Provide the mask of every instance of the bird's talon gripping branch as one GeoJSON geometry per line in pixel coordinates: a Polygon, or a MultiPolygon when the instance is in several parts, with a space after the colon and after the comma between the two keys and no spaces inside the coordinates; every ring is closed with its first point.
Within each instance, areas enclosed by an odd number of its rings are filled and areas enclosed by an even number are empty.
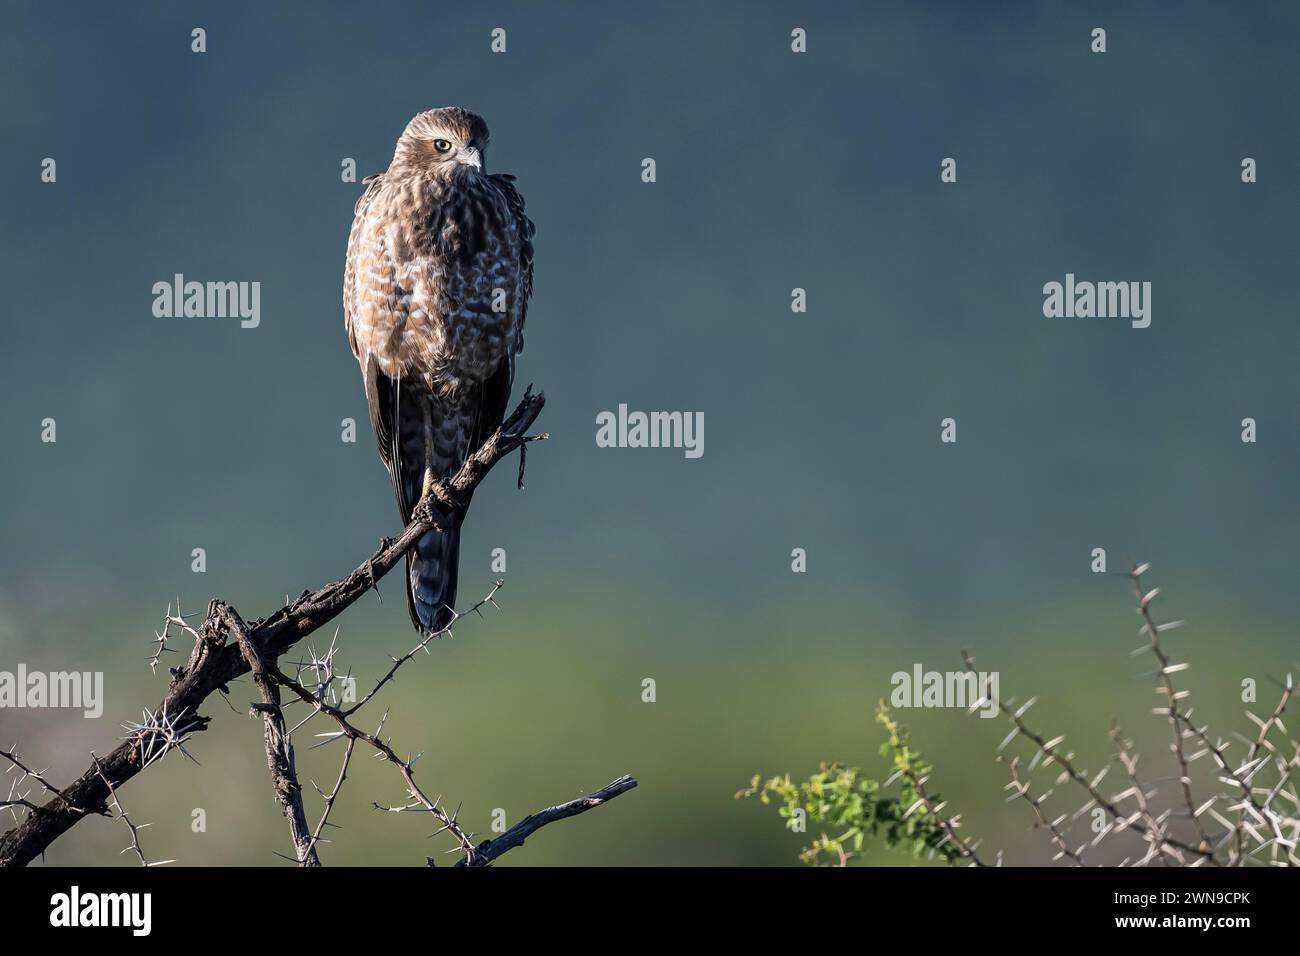
{"type": "Polygon", "coordinates": [[[436,530],[438,523],[432,505],[433,501],[432,496],[426,496],[412,509],[411,516],[412,521],[424,524],[431,524],[436,530]]]}

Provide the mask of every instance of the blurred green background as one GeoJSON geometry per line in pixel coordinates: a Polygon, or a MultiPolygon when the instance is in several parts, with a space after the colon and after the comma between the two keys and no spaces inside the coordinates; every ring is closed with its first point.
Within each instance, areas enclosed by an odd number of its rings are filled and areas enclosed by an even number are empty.
{"type": "MultiPolygon", "coordinates": [[[[806,774],[823,758],[879,766],[873,708],[895,670],[959,668],[962,647],[1000,674],[1003,695],[1042,695],[1035,718],[1099,768],[1111,715],[1128,726],[1169,788],[1165,729],[1156,718],[1126,581],[1089,573],[1090,550],[1154,562],[1163,615],[1192,621],[1170,638],[1200,718],[1245,731],[1240,680],[1281,676],[1296,659],[1294,564],[1300,432],[1296,411],[1296,4],[902,4],[379,4],[6,4],[0,12],[0,166],[6,183],[0,270],[6,292],[0,491],[0,669],[106,671],[105,715],[0,710],[0,739],[65,781],[163,694],[145,661],[169,598],[197,610],[219,595],[251,619],[353,568],[397,522],[340,316],[341,263],[358,185],[340,182],[340,161],[355,157],[359,176],[384,169],[405,121],[424,108],[457,103],[482,113],[494,131],[488,169],[515,173],[537,226],[537,283],[517,379],[546,390],[548,443],[529,456],[528,490],[516,493],[509,462],[479,490],[462,539],[461,603],[488,592],[494,547],[509,555],[501,606],[411,664],[386,697],[394,746],[422,754],[417,777],[484,836],[495,807],[509,822],[633,772],[642,786],[600,810],[543,830],[505,864],[792,864],[801,842],[769,809],[732,799],[754,772],[806,774]],[[1065,276],[1153,282],[1153,324],[1043,318],[1041,286],[1065,276]],[[705,412],[705,454],[595,447],[595,415],[619,405],[705,412]],[[262,282],[261,327],[217,319],[154,319],[150,286],[179,272],[193,279],[262,282]],[[939,161],[958,159],[958,184],[940,185],[939,161]],[[1092,27],[1107,28],[1109,53],[1088,52],[1092,27]],[[1259,161],[1259,183],[1240,183],[1242,157],[1259,161]],[[940,444],[939,421],[957,419],[958,444],[940,444]],[[1245,416],[1260,422],[1257,445],[1238,440],[1245,416]],[[808,54],[789,52],[794,26],[808,30],[808,54]],[[809,312],[790,313],[791,288],[807,289],[809,312]],[[490,53],[489,32],[507,28],[508,53],[490,53]],[[190,53],[192,27],[207,29],[208,53],[190,53]],[[58,183],[38,181],[45,156],[58,159],[58,183]],[[44,417],[58,420],[58,444],[39,442],[44,417]],[[793,547],[808,550],[808,573],[790,573],[793,547]],[[360,422],[356,444],[338,440],[344,417],[360,422]],[[207,549],[208,572],[190,573],[192,548],[207,549]],[[657,159],[658,182],[639,181],[645,156],[657,159]]],[[[259,724],[244,715],[256,689],[244,679],[192,747],[200,767],[173,757],[122,790],[149,855],[190,864],[278,864],[288,842],[268,787],[259,724]],[[190,832],[193,808],[207,811],[207,833],[190,832]]],[[[1051,857],[1022,807],[1004,804],[1005,771],[991,759],[1004,722],[934,711],[901,713],[971,830],[1024,864],[1051,857]]],[[[374,811],[404,799],[399,775],[360,752],[337,808],[325,863],[418,865],[447,846],[421,818],[374,811]]],[[[342,657],[365,686],[413,642],[395,578],[338,620],[342,657]]],[[[46,863],[129,864],[120,823],[95,818],[53,845],[46,863]]],[[[298,740],[301,776],[329,788],[341,754],[298,740]]]]}

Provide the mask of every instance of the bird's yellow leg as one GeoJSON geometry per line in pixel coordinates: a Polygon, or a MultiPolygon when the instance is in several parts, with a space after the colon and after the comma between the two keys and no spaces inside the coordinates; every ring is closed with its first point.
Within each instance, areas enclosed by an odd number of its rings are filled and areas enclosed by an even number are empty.
{"type": "Polygon", "coordinates": [[[438,478],[435,472],[434,463],[434,430],[431,415],[430,404],[426,402],[423,408],[424,446],[425,457],[423,485],[420,499],[427,497],[438,478]]]}

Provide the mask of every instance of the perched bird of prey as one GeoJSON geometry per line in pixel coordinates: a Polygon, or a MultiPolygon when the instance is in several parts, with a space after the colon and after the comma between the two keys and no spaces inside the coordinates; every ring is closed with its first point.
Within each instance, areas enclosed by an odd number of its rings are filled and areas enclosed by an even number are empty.
{"type": "MultiPolygon", "coordinates": [[[[479,115],[451,106],[417,114],[401,134],[387,172],[366,178],[349,238],[344,281],[344,315],[352,350],[359,362],[380,456],[391,477],[404,524],[434,480],[451,477],[502,421],[509,399],[533,278],[533,228],[511,175],[488,175],[484,154],[490,132],[479,115]]],[[[468,501],[453,514],[434,508],[442,529],[426,533],[407,557],[407,597],[412,623],[424,634],[440,631],[454,618],[460,529],[468,501]]]]}

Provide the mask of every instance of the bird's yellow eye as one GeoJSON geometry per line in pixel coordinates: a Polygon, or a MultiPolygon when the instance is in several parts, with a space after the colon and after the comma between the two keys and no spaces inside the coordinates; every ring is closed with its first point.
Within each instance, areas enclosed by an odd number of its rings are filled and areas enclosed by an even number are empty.
{"type": "Polygon", "coordinates": [[[450,151],[453,145],[448,141],[444,139],[436,139],[433,144],[436,150],[440,153],[446,153],[450,151]]]}

